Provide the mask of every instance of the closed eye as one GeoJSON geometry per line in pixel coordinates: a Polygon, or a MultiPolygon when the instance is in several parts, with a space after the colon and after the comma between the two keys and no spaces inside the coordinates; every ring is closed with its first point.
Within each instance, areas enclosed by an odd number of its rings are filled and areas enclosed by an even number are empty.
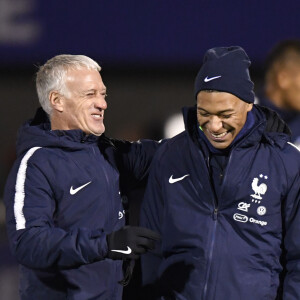
{"type": "Polygon", "coordinates": [[[93,90],[89,91],[84,94],[87,96],[94,96],[96,92],[93,90]]]}
{"type": "Polygon", "coordinates": [[[231,115],[221,115],[221,118],[227,119],[231,117],[231,115]]]}
{"type": "Polygon", "coordinates": [[[200,113],[199,112],[200,116],[207,117],[210,115],[207,113],[200,113]]]}

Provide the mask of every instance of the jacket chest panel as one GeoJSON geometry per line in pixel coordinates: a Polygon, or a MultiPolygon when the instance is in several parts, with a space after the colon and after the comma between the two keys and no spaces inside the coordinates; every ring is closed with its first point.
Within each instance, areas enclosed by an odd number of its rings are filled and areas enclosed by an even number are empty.
{"type": "MultiPolygon", "coordinates": [[[[281,208],[284,197],[281,192],[286,190],[285,176],[280,164],[273,163],[274,155],[270,155],[267,151],[260,154],[255,152],[233,156],[227,167],[226,174],[223,184],[223,189],[217,204],[217,222],[233,234],[245,235],[245,241],[249,238],[264,240],[274,239],[274,243],[280,240],[282,232],[281,208]]],[[[213,214],[215,207],[213,189],[210,182],[207,178],[207,172],[199,169],[199,166],[205,167],[204,160],[195,160],[191,166],[184,158],[180,164],[172,164],[173,172],[164,173],[163,196],[165,200],[164,224],[163,229],[167,234],[165,245],[168,249],[172,249],[172,239],[176,241],[176,248],[180,243],[183,248],[196,243],[203,243],[203,231],[209,232],[214,223],[213,214]],[[168,239],[169,232],[172,232],[172,238],[168,239]]]]}
{"type": "MultiPolygon", "coordinates": [[[[164,238],[164,248],[173,251],[173,246],[176,246],[176,251],[192,247],[194,247],[196,242],[198,245],[196,252],[201,251],[203,240],[203,230],[209,230],[209,226],[207,220],[211,218],[211,214],[214,206],[214,199],[208,178],[202,181],[200,176],[201,170],[196,169],[190,166],[188,161],[186,165],[184,159],[178,164],[173,164],[169,170],[163,174],[163,182],[162,198],[165,199],[164,206],[164,223],[162,227],[164,238]]],[[[202,170],[202,176],[208,172],[202,170]]]]}
{"type": "Polygon", "coordinates": [[[102,155],[97,155],[93,157],[90,153],[66,153],[61,162],[56,162],[56,166],[55,177],[52,185],[55,192],[56,210],[53,218],[59,227],[66,228],[78,227],[82,226],[92,228],[103,228],[109,231],[114,221],[119,220],[119,211],[123,212],[119,190],[119,175],[103,157],[102,155]]]}

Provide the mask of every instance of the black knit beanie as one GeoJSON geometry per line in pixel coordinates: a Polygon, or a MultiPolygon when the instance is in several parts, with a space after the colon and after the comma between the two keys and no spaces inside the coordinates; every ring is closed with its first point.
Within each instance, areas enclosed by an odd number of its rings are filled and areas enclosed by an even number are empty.
{"type": "Polygon", "coordinates": [[[194,86],[195,98],[197,98],[198,93],[202,90],[213,90],[231,93],[247,103],[254,103],[255,96],[253,90],[254,85],[250,78],[249,71],[249,67],[251,63],[248,56],[244,50],[244,49],[238,46],[232,46],[230,47],[218,47],[210,49],[206,52],[203,60],[203,64],[196,77],[194,86]]]}

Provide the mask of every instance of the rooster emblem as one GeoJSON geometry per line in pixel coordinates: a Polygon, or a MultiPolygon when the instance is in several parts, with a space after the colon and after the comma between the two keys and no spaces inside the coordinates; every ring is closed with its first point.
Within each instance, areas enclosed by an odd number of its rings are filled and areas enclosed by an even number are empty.
{"type": "Polygon", "coordinates": [[[267,185],[265,183],[261,183],[259,186],[258,183],[259,179],[258,178],[254,178],[251,185],[253,190],[256,193],[251,195],[251,196],[256,199],[262,199],[261,195],[264,195],[266,193],[267,189],[267,185]]]}

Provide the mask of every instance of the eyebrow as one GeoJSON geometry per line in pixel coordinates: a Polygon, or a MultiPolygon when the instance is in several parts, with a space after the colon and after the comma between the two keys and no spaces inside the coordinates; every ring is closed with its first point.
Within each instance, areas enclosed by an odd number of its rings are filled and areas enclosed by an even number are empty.
{"type": "MultiPolygon", "coordinates": [[[[83,93],[94,92],[98,90],[93,88],[91,89],[89,89],[82,92],[83,93]]],[[[107,90],[108,89],[104,88],[99,91],[101,92],[105,92],[106,94],[107,90]]]]}
{"type": "MultiPolygon", "coordinates": [[[[234,110],[232,109],[225,109],[227,110],[223,110],[216,113],[219,114],[230,112],[234,112],[234,110]]],[[[197,107],[197,110],[201,110],[206,112],[209,113],[211,112],[209,112],[203,108],[199,107],[197,107]]]]}

